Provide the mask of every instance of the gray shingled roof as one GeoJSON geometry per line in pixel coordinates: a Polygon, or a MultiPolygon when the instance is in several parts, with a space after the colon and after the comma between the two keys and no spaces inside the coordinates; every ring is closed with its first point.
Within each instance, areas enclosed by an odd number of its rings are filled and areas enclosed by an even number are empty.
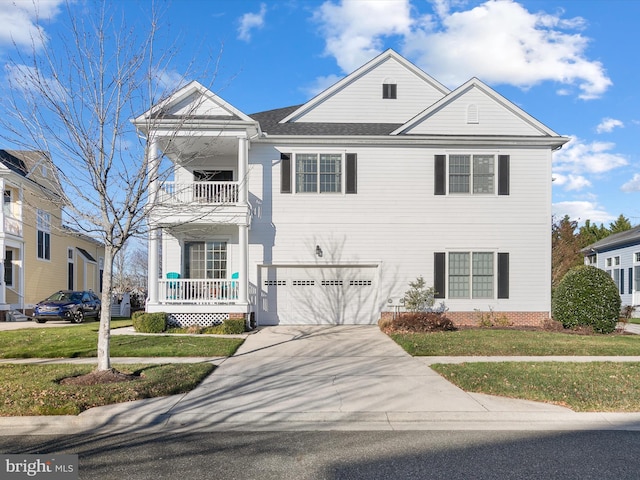
{"type": "Polygon", "coordinates": [[[333,136],[337,135],[352,136],[387,136],[403,124],[379,123],[322,123],[300,122],[289,122],[282,124],[278,122],[300,107],[301,105],[287,107],[248,115],[252,118],[260,123],[261,130],[269,135],[290,135],[313,136],[333,136]]]}
{"type": "Polygon", "coordinates": [[[629,230],[615,234],[610,235],[605,238],[594,243],[582,249],[583,254],[593,250],[598,251],[610,250],[615,247],[619,247],[627,245],[640,244],[640,225],[629,230]]]}
{"type": "MultiPolygon", "coordinates": [[[[26,176],[29,170],[23,158],[17,157],[14,153],[18,154],[19,153],[14,151],[0,150],[0,163],[1,163],[14,172],[22,176],[26,176]]],[[[34,153],[32,152],[19,152],[23,154],[28,153],[34,153]]]]}

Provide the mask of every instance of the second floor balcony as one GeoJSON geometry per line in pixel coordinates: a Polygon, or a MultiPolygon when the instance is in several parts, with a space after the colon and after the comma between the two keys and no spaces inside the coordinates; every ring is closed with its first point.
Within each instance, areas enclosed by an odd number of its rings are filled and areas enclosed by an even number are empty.
{"type": "Polygon", "coordinates": [[[203,182],[180,183],[169,181],[171,182],[164,182],[158,193],[158,201],[161,205],[194,204],[233,205],[238,204],[239,198],[239,182],[227,181],[229,182],[203,182]]]}

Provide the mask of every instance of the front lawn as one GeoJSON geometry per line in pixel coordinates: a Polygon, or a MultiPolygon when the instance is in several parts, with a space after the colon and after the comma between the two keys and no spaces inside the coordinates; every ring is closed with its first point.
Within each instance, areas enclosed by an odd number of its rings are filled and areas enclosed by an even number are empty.
{"type": "Polygon", "coordinates": [[[580,335],[554,332],[489,329],[464,329],[450,332],[417,333],[407,334],[393,333],[389,336],[400,345],[410,354],[414,356],[545,356],[553,355],[574,356],[600,356],[604,355],[627,356],[640,355],[640,336],[615,334],[607,335],[580,335]]]}
{"type": "Polygon", "coordinates": [[[0,365],[0,382],[3,400],[0,404],[0,416],[61,415],[75,415],[90,408],[110,404],[187,392],[200,383],[214,368],[213,364],[205,363],[190,364],[147,365],[143,364],[127,365],[113,365],[117,370],[124,373],[134,373],[140,375],[138,379],[124,382],[81,386],[60,384],[61,379],[90,373],[95,367],[91,365],[73,365],[69,364],[49,365],[28,365],[6,364],[0,365]]]}
{"type": "MultiPolygon", "coordinates": [[[[97,353],[97,336],[99,325],[96,321],[84,324],[66,327],[46,328],[32,328],[0,332],[0,358],[62,358],[95,357],[97,353]]],[[[242,338],[204,337],[117,335],[112,335],[110,341],[111,357],[167,357],[171,356],[192,357],[212,357],[232,355],[243,342],[242,338]]],[[[130,320],[111,321],[112,329],[120,326],[131,325],[130,320]]]]}
{"type": "Polygon", "coordinates": [[[614,412],[640,412],[640,363],[591,362],[587,363],[543,362],[505,362],[503,363],[485,363],[445,364],[432,365],[432,368],[454,384],[467,391],[556,404],[570,408],[575,411],[614,412]]]}

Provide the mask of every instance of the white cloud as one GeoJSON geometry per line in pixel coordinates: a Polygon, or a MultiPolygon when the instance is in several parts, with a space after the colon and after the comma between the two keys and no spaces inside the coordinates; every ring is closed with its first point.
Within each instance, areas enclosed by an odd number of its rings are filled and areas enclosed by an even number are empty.
{"type": "Polygon", "coordinates": [[[48,36],[38,23],[43,20],[51,20],[60,13],[60,7],[66,0],[40,0],[30,1],[0,0],[0,33],[0,46],[9,46],[14,43],[19,47],[31,47],[42,48],[48,40],[48,36]]]}
{"type": "Polygon", "coordinates": [[[581,190],[587,187],[591,187],[593,183],[581,175],[571,175],[573,174],[566,175],[555,173],[553,175],[553,186],[563,186],[565,190],[570,191],[574,191],[581,190]]]}
{"type": "Polygon", "coordinates": [[[602,120],[600,124],[596,128],[596,133],[607,133],[611,132],[614,128],[618,127],[623,128],[625,124],[621,121],[616,119],[606,117],[602,120]]]}
{"type": "Polygon", "coordinates": [[[586,201],[566,201],[552,204],[552,212],[556,217],[561,218],[567,215],[572,219],[581,223],[588,219],[592,222],[597,223],[604,223],[609,222],[615,219],[615,216],[611,215],[603,209],[603,207],[594,202],[586,201]]]}
{"type": "Polygon", "coordinates": [[[586,143],[577,137],[572,136],[570,141],[560,150],[553,153],[553,168],[554,174],[571,174],[575,175],[584,174],[601,174],[626,165],[629,163],[624,156],[610,152],[616,145],[610,142],[596,142],[586,143]]]}
{"type": "Polygon", "coordinates": [[[33,67],[24,65],[5,65],[6,81],[14,88],[29,98],[45,95],[53,97],[58,101],[63,103],[67,101],[69,97],[66,88],[54,78],[42,76],[42,72],[33,67]]]}
{"type": "Polygon", "coordinates": [[[640,192],[640,174],[636,173],[632,178],[632,179],[622,185],[621,190],[628,193],[635,192],[640,192]]]}
{"type": "Polygon", "coordinates": [[[240,19],[240,25],[238,28],[238,38],[248,43],[251,39],[251,30],[263,28],[264,24],[267,8],[265,3],[261,3],[259,13],[245,13],[240,19]]]}
{"type": "Polygon", "coordinates": [[[344,72],[350,72],[365,63],[383,50],[383,37],[394,35],[409,35],[413,21],[411,17],[411,6],[408,0],[343,0],[336,4],[331,1],[324,2],[313,17],[321,24],[321,29],[326,41],[325,53],[336,58],[337,63],[344,72]]]}
{"type": "Polygon", "coordinates": [[[489,0],[469,10],[462,10],[467,2],[456,0],[431,0],[434,15],[417,16],[408,0],[341,0],[337,3],[326,1],[315,14],[326,41],[326,53],[335,57],[342,70],[348,73],[382,51],[384,36],[400,35],[404,42],[403,54],[414,59],[427,72],[449,86],[456,87],[471,77],[476,76],[489,83],[511,84],[525,89],[544,81],[553,81],[562,85],[557,94],[567,94],[569,88],[579,88],[579,98],[590,99],[601,96],[612,83],[600,62],[589,60],[585,54],[589,39],[578,32],[585,28],[585,20],[579,17],[564,19],[561,12],[553,14],[543,12],[531,13],[514,0],[489,0]]]}
{"type": "Polygon", "coordinates": [[[174,70],[162,70],[154,69],[153,73],[154,79],[162,92],[171,92],[179,88],[187,83],[184,75],[174,70]]]}

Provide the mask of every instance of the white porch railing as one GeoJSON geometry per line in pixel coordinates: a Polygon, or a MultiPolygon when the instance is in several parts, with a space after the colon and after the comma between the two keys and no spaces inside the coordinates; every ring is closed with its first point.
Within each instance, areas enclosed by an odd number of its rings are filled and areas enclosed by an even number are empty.
{"type": "Polygon", "coordinates": [[[22,221],[13,217],[5,215],[4,218],[4,232],[7,233],[22,237],[22,221]]]}
{"type": "Polygon", "coordinates": [[[168,182],[164,182],[159,192],[159,199],[160,203],[193,203],[216,204],[234,204],[238,202],[239,182],[206,182],[201,182],[184,183],[168,182]]]}
{"type": "Polygon", "coordinates": [[[169,304],[192,304],[197,305],[223,303],[235,303],[238,298],[239,284],[237,279],[231,280],[195,279],[163,279],[159,281],[159,302],[169,304]]]}

